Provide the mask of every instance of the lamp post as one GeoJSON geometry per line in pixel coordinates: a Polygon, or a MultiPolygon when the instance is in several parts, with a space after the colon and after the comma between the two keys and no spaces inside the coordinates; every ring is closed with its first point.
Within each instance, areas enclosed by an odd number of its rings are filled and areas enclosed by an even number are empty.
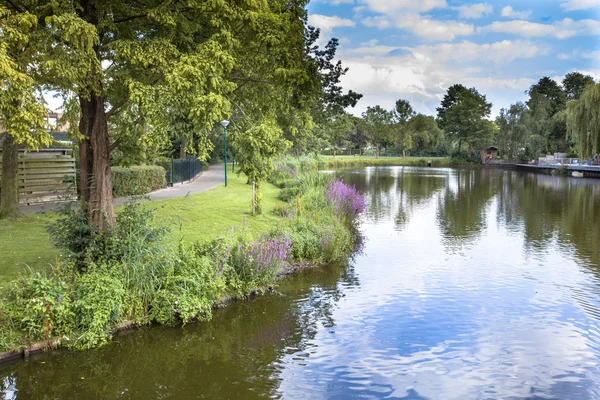
{"type": "Polygon", "coordinates": [[[227,141],[226,136],[227,126],[229,125],[229,121],[227,120],[222,120],[221,123],[224,129],[224,159],[225,183],[225,187],[227,187],[227,141]]]}

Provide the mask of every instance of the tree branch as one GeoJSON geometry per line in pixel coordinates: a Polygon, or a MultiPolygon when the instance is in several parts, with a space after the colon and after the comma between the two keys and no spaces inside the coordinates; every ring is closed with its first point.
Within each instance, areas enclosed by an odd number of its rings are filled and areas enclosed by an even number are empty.
{"type": "Polygon", "coordinates": [[[122,141],[122,137],[117,139],[109,146],[109,152],[111,152],[117,147],[119,146],[122,141]]]}
{"type": "Polygon", "coordinates": [[[30,11],[26,8],[28,7],[23,6],[21,7],[16,4],[11,0],[7,0],[8,2],[16,11],[21,12],[30,11]]]}
{"type": "Polygon", "coordinates": [[[121,18],[114,21],[115,24],[129,21],[139,18],[143,18],[148,16],[148,13],[144,13],[144,14],[133,15],[128,17],[121,18]]]}
{"type": "Polygon", "coordinates": [[[129,99],[129,97],[127,96],[120,101],[110,110],[106,113],[106,119],[108,119],[116,113],[129,99]]]}

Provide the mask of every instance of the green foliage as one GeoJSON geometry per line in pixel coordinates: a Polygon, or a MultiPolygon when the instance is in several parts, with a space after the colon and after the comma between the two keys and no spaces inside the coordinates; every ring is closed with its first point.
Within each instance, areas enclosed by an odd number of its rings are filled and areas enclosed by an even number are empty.
{"type": "Polygon", "coordinates": [[[477,155],[473,155],[469,156],[469,155],[463,152],[456,152],[451,155],[449,162],[450,166],[455,166],[474,165],[481,164],[481,158],[477,155]]]}
{"type": "Polygon", "coordinates": [[[205,320],[211,318],[211,310],[213,302],[225,291],[226,285],[225,277],[221,268],[208,256],[198,247],[187,250],[181,246],[175,260],[172,273],[167,275],[153,297],[151,315],[151,319],[159,323],[174,323],[181,319],[184,323],[194,320],[205,320]]]}
{"type": "Polygon", "coordinates": [[[459,84],[450,87],[447,92],[442,101],[441,106],[437,108],[438,116],[438,124],[445,132],[448,138],[458,144],[458,150],[460,153],[463,142],[467,144],[467,150],[470,156],[474,150],[478,150],[483,147],[490,144],[494,131],[494,125],[491,121],[487,120],[490,114],[492,104],[486,101],[486,96],[481,94],[474,88],[467,88],[459,84]]]}
{"type": "Polygon", "coordinates": [[[126,307],[126,291],[121,272],[117,266],[110,267],[105,265],[99,266],[89,265],[87,273],[81,275],[75,280],[73,294],[75,299],[73,310],[77,323],[76,334],[70,345],[79,348],[89,348],[104,344],[110,340],[113,327],[122,322],[126,307]]]}
{"type": "Polygon", "coordinates": [[[116,197],[121,197],[146,194],[154,190],[166,187],[167,186],[165,169],[160,166],[134,166],[129,168],[121,167],[111,167],[113,186],[113,195],[116,197]]]}
{"type": "Polygon", "coordinates": [[[35,273],[27,279],[23,279],[16,281],[10,286],[4,302],[3,317],[2,325],[6,325],[15,330],[23,332],[27,343],[67,335],[75,328],[74,321],[73,301],[70,284],[59,275],[53,275],[47,276],[40,273],[35,273]]]}
{"type": "Polygon", "coordinates": [[[392,136],[391,126],[393,114],[391,112],[384,109],[378,105],[372,107],[368,107],[366,111],[362,114],[362,127],[371,143],[377,148],[377,156],[379,156],[382,147],[384,147],[391,142],[391,134],[392,136]]]}
{"type": "Polygon", "coordinates": [[[130,262],[147,257],[159,256],[162,250],[159,245],[164,237],[168,230],[163,226],[155,227],[152,223],[155,214],[149,212],[141,203],[127,202],[118,217],[118,226],[104,233],[100,233],[93,229],[87,222],[87,215],[82,210],[65,210],[59,218],[48,226],[51,238],[55,246],[66,251],[68,259],[73,259],[80,270],[84,270],[88,264],[110,264],[124,260],[130,262]]]}
{"type": "Polygon", "coordinates": [[[431,150],[437,148],[443,143],[444,135],[442,130],[437,126],[434,117],[421,114],[417,114],[410,118],[405,127],[407,134],[411,139],[411,146],[407,145],[407,149],[413,148],[420,155],[428,149],[431,150]]]}
{"type": "Polygon", "coordinates": [[[524,148],[529,131],[526,122],[525,124],[527,108],[525,104],[519,102],[512,105],[507,109],[501,109],[500,113],[496,119],[496,124],[498,127],[496,138],[496,143],[499,148],[501,153],[511,158],[515,158],[521,154],[521,148],[524,148]]]}
{"type": "Polygon", "coordinates": [[[589,75],[585,75],[579,72],[575,71],[574,72],[568,73],[562,81],[563,87],[567,100],[578,100],[588,85],[593,85],[595,82],[593,77],[589,75]]]}
{"type": "Polygon", "coordinates": [[[586,157],[596,154],[600,151],[600,84],[588,85],[586,90],[584,91],[579,100],[575,100],[569,103],[567,109],[567,129],[569,137],[577,141],[580,155],[586,157]]]}

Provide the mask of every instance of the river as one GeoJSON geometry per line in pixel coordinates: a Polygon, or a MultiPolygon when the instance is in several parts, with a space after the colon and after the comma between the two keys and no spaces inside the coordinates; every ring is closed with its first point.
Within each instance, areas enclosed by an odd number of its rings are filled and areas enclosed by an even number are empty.
{"type": "Polygon", "coordinates": [[[334,172],[355,186],[366,196],[367,210],[361,220],[363,247],[347,264],[306,271],[280,282],[277,294],[264,295],[215,312],[212,321],[176,327],[147,327],[116,337],[112,344],[90,351],[61,350],[33,356],[29,360],[0,365],[0,399],[90,399],[103,398],[252,399],[265,398],[312,399],[384,398],[395,399],[600,399],[600,180],[568,178],[513,171],[399,167],[367,167],[334,172]]]}

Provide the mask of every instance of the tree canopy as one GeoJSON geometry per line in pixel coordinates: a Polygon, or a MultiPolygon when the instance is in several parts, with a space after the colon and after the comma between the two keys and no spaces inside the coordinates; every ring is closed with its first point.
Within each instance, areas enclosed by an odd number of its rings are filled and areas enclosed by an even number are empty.
{"type": "Polygon", "coordinates": [[[580,150],[581,157],[588,157],[599,152],[600,148],[600,83],[592,85],[588,85],[581,95],[579,99],[569,102],[567,109],[567,127],[568,133],[571,138],[576,139],[580,150]]]}
{"type": "Polygon", "coordinates": [[[448,138],[458,143],[458,148],[460,152],[463,143],[467,143],[469,153],[490,143],[494,130],[493,123],[487,119],[491,112],[491,103],[487,102],[486,96],[481,94],[474,88],[467,88],[459,83],[449,88],[441,103],[441,106],[437,108],[438,116],[437,123],[445,131],[448,138]]]}

